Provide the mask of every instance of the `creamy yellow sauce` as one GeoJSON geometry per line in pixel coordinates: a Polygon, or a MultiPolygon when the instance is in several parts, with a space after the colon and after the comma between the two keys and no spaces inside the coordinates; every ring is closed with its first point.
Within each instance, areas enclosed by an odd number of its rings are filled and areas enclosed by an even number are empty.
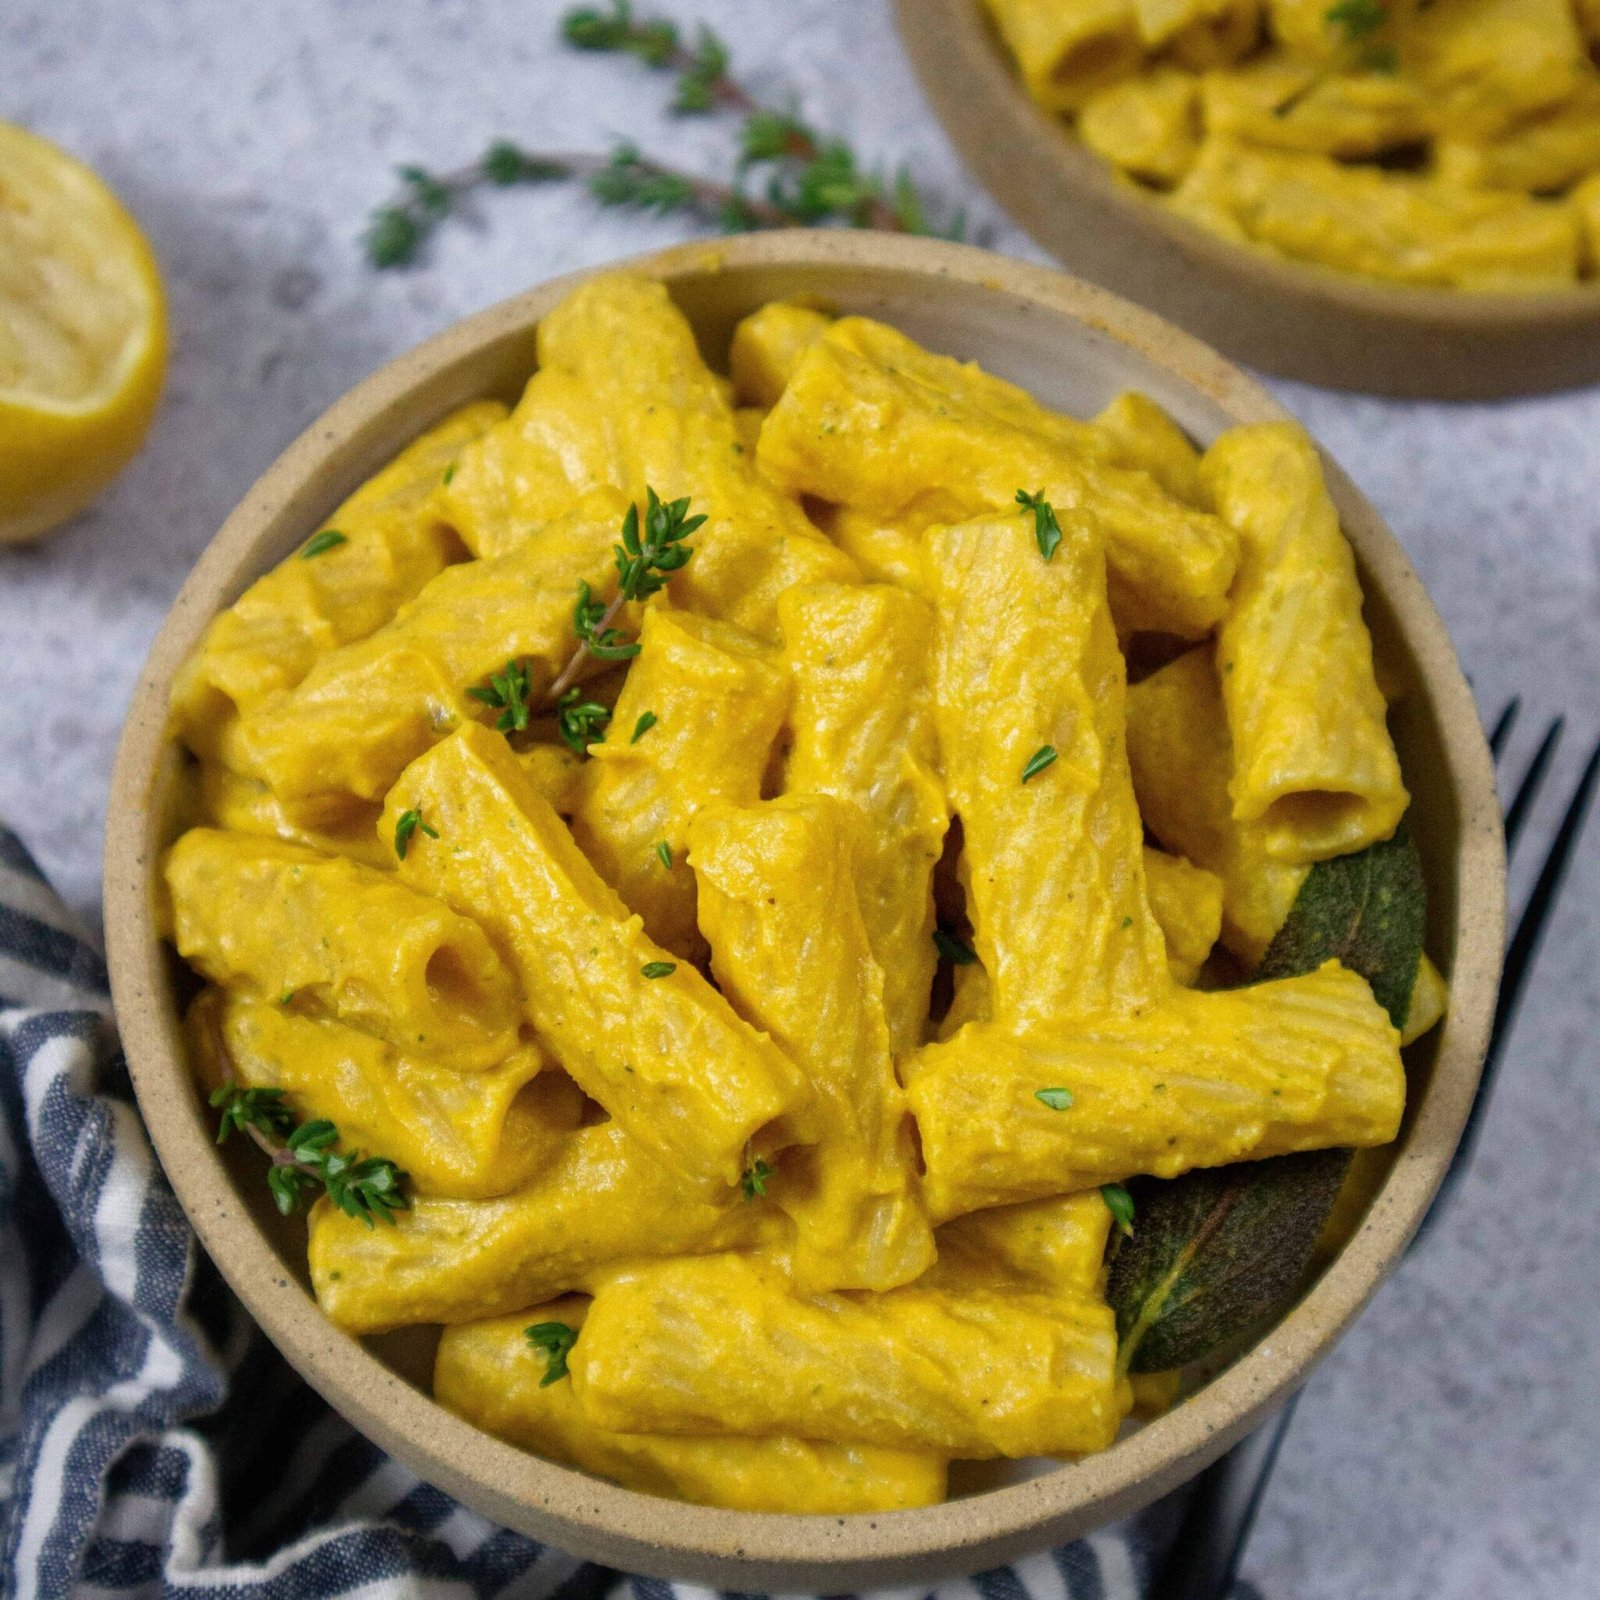
{"type": "MultiPolygon", "coordinates": [[[[1202,455],[1151,400],[1126,394],[1086,422],[870,320],[769,305],[739,325],[728,380],[705,366],[686,321],[659,284],[611,274],[573,291],[540,328],[540,366],[514,410],[471,406],[422,437],[212,625],[174,694],[174,731],[193,757],[192,821],[164,862],[173,943],[205,983],[188,1024],[202,1082],[283,1091],[297,1120],[329,1119],[346,1145],[404,1166],[410,1206],[375,1227],[321,1199],[309,1215],[310,1275],[326,1315],[351,1334],[442,1323],[435,1392],[453,1410],[520,1446],[644,1491],[741,1509],[831,1514],[922,1505],[942,1498],[950,1459],[1073,1454],[1109,1446],[1133,1401],[1102,1286],[1111,1215],[1098,1185],[1299,1150],[1389,1142],[1405,1102],[1399,1035],[1361,977],[1340,967],[1218,993],[1195,986],[1216,950],[1249,965],[1282,922],[1311,863],[1388,837],[1406,805],[1351,560],[1310,441],[1288,423],[1231,429],[1202,455]],[[669,581],[609,614],[625,652],[605,660],[578,650],[574,607],[616,594],[624,517],[654,492],[702,517],[669,581]],[[1128,690],[1124,646],[1154,631],[1177,658],[1128,690]]],[[[1444,986],[1430,967],[1418,1025],[1443,1012],[1444,986]]]]}

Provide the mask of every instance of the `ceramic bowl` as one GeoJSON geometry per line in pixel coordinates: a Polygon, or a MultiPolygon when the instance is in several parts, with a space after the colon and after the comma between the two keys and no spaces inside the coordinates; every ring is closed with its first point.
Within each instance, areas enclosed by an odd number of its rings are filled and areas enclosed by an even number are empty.
{"type": "Polygon", "coordinates": [[[933,107],[972,173],[1031,237],[1070,270],[1150,307],[1234,358],[1270,372],[1326,386],[1392,396],[1466,400],[1548,391],[1600,381],[1600,283],[1539,293],[1478,293],[1387,284],[1242,248],[1207,231],[1118,177],[1062,123],[1030,100],[979,0],[895,0],[901,36],[933,107]]]}
{"type": "MultiPolygon", "coordinates": [[[[536,324],[583,275],[555,280],[462,322],[363,381],[286,450],[226,521],[182,589],[154,645],[133,699],[113,778],[107,845],[106,914],[114,996],[137,1095],[163,1164],[206,1249],[283,1355],[352,1423],[427,1479],[499,1522],[613,1566],[748,1591],[846,1591],[967,1574],[1064,1540],[1149,1502],[1205,1465],[1301,1383],[1393,1266],[1446,1169],[1474,1091],[1490,1026],[1502,945],[1504,860],[1491,764],[1470,695],[1439,617],[1401,549],[1348,479],[1329,462],[1329,482],[1359,559],[1373,633],[1387,672],[1404,690],[1393,717],[1431,890],[1429,948],[1452,982],[1455,1000],[1446,1026],[1415,1049],[1410,1103],[1391,1167],[1357,1234],[1273,1333],[1195,1396],[1102,1453],[931,1508],[878,1516],[812,1517],[734,1513],[645,1496],[543,1461],[489,1437],[435,1405],[427,1393],[428,1335],[359,1343],[324,1320],[307,1287],[303,1224],[275,1216],[255,1153],[239,1140],[220,1150],[184,1055],[179,1022],[180,971],[157,928],[158,855],[171,836],[170,801],[177,758],[165,724],[170,683],[209,621],[258,575],[304,541],[352,488],[446,412],[475,397],[515,398],[534,365],[536,324]]],[[[1087,415],[1129,385],[1148,392],[1202,444],[1230,424],[1284,416],[1263,390],[1202,345],[1100,289],[963,246],[858,233],[794,231],[681,248],[630,263],[665,282],[718,363],[738,317],[772,298],[801,297],[886,319],[937,350],[975,359],[1055,406],[1087,415]]]]}

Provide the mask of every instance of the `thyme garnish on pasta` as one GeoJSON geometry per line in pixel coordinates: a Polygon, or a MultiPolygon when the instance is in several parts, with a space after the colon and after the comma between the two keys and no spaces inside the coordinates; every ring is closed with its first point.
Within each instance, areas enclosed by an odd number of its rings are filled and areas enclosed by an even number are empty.
{"type": "Polygon", "coordinates": [[[611,719],[611,711],[602,703],[584,699],[582,688],[574,687],[565,692],[557,702],[557,726],[562,741],[580,757],[586,753],[587,746],[603,734],[611,719]]]}
{"type": "Polygon", "coordinates": [[[1031,493],[1018,489],[1015,498],[1018,504],[1033,513],[1036,539],[1040,552],[1046,563],[1051,560],[1062,539],[1062,534],[1054,508],[1044,497],[1042,490],[1031,493]]]}
{"type": "Polygon", "coordinates": [[[1101,1195],[1112,1215],[1116,1229],[1125,1236],[1132,1237],[1135,1205],[1129,1190],[1120,1182],[1101,1185],[1101,1195]]]}
{"type": "Polygon", "coordinates": [[[1054,1111],[1066,1111],[1073,1102],[1073,1095],[1069,1089],[1062,1087],[1049,1087],[1035,1091],[1035,1099],[1054,1111]]]}
{"type": "Polygon", "coordinates": [[[209,1096],[209,1103],[220,1112],[217,1143],[222,1145],[235,1130],[246,1135],[271,1159],[266,1180],[279,1211],[287,1217],[305,1200],[323,1192],[339,1210],[371,1227],[377,1218],[393,1224],[395,1212],[410,1207],[404,1188],[406,1176],[391,1160],[338,1150],[340,1136],[335,1123],[323,1118],[299,1124],[281,1088],[243,1088],[229,1082],[209,1096]]]}
{"type": "Polygon", "coordinates": [[[312,537],[300,552],[301,559],[311,559],[347,542],[347,536],[341,531],[334,529],[325,529],[312,537]]]}
{"type": "Polygon", "coordinates": [[[439,833],[424,820],[420,808],[410,808],[402,813],[397,821],[394,839],[394,846],[397,857],[403,861],[406,857],[413,836],[419,829],[426,836],[437,840],[439,833]]]}
{"type": "Polygon", "coordinates": [[[580,582],[573,618],[578,647],[551,687],[550,696],[562,704],[586,658],[621,660],[637,656],[640,646],[613,624],[625,603],[645,601],[665,586],[670,574],[686,566],[694,551],[684,541],[706,521],[705,515],[689,515],[690,497],[664,503],[649,486],[642,536],[637,506],[630,505],[623,519],[619,542],[614,549],[619,588],[606,604],[594,597],[587,581],[580,582]]]}
{"type": "Polygon", "coordinates": [[[968,965],[976,962],[977,956],[970,946],[943,928],[936,926],[932,934],[932,940],[940,956],[955,965],[968,965]]]}
{"type": "Polygon", "coordinates": [[[717,34],[702,24],[689,44],[676,24],[664,18],[636,16],[627,0],[613,0],[609,6],[583,6],[567,13],[559,31],[567,44],[584,51],[630,55],[649,68],[677,73],[671,110],[684,116],[726,110],[741,116],[738,157],[732,181],[704,178],[656,161],[625,139],[604,153],[528,151],[508,140],[497,140],[473,163],[439,174],[414,164],[397,168],[401,189],[372,215],[363,241],[369,261],[380,269],[412,265],[442,222],[469,209],[475,196],[486,190],[577,180],[603,205],[694,217],[730,232],[832,222],[889,231],[961,237],[965,229],[959,213],[944,230],[931,225],[928,202],[904,168],[891,180],[865,169],[848,141],[823,135],[791,111],[764,105],[731,76],[729,49],[717,34]]]}
{"type": "Polygon", "coordinates": [[[567,1324],[557,1321],[549,1321],[531,1325],[523,1331],[531,1346],[542,1351],[546,1358],[546,1366],[539,1387],[546,1387],[568,1376],[568,1357],[577,1340],[577,1331],[567,1324]]]}
{"type": "Polygon", "coordinates": [[[763,1158],[756,1158],[741,1176],[740,1187],[745,1200],[750,1201],[764,1197],[767,1191],[767,1186],[776,1169],[763,1158]]]}
{"type": "Polygon", "coordinates": [[[1398,71],[1398,56],[1394,44],[1375,39],[1392,21],[1387,0],[1336,0],[1324,13],[1324,22],[1342,38],[1334,55],[1315,70],[1307,81],[1274,108],[1274,116],[1285,117],[1330,80],[1344,73],[1363,70],[1391,75],[1398,71]]]}
{"type": "Polygon", "coordinates": [[[489,686],[470,686],[466,691],[468,696],[493,708],[501,708],[501,713],[494,726],[501,732],[523,731],[527,728],[530,715],[529,699],[530,677],[527,663],[509,659],[503,671],[491,674],[489,686]]]}

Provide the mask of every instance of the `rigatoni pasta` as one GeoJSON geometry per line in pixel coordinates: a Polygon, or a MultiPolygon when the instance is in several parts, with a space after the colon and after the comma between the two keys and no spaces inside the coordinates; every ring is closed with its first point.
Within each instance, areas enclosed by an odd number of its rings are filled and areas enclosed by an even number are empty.
{"type": "MultiPolygon", "coordinates": [[[[404,583],[370,584],[329,629],[302,626],[303,576],[269,575],[213,628],[179,690],[174,726],[195,754],[180,785],[184,828],[164,859],[172,940],[204,983],[187,1010],[189,1051],[222,1135],[245,1130],[271,1155],[267,1183],[286,1213],[307,1199],[310,1282],[328,1319],[354,1337],[439,1326],[435,1398],[519,1447],[639,1490],[735,1509],[835,1515],[908,1509],[942,1497],[950,1460],[1075,1454],[1112,1444],[1134,1400],[1111,1260],[1138,1245],[1145,1191],[1198,1169],[1393,1138],[1405,1101],[1401,1046],[1440,1017],[1449,994],[1415,936],[1397,973],[1304,946],[1327,857],[1412,855],[1395,831],[1406,804],[1350,557],[1311,442],[1289,424],[1230,429],[1201,450],[1148,396],[1116,394],[1087,422],[869,319],[774,303],[737,325],[728,380],[711,371],[663,286],[615,273],[578,288],[540,328],[540,365],[513,414],[469,407],[356,495],[349,533],[422,551],[404,583]]],[[[1256,17],[1250,4],[1140,3],[1115,25],[1163,42],[1186,105],[1256,17]]],[[[1096,76],[1092,6],[1050,70],[1064,94],[1096,76]]]]}

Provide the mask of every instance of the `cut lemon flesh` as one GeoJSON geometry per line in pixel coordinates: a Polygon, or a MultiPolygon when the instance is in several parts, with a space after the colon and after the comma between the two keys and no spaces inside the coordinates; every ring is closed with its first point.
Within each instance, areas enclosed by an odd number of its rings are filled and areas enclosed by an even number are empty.
{"type": "Polygon", "coordinates": [[[135,222],[95,173],[49,143],[15,126],[0,122],[0,543],[35,538],[82,508],[108,484],[140,447],[159,398],[168,349],[164,297],[152,252],[135,222]]]}

